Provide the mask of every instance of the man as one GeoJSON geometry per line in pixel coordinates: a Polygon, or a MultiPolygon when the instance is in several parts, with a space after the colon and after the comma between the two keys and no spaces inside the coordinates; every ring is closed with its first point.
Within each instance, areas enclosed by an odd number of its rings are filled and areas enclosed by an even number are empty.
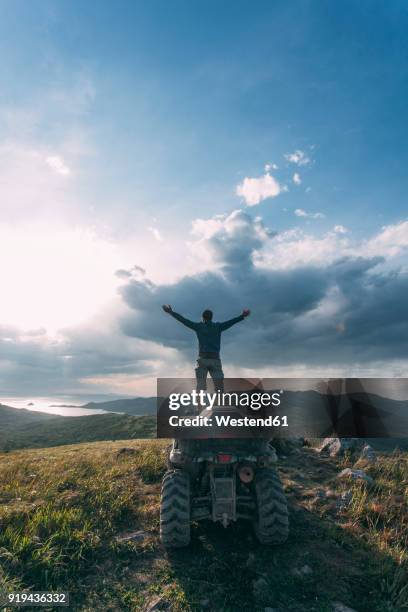
{"type": "Polygon", "coordinates": [[[205,310],[202,314],[202,322],[194,322],[173,311],[171,305],[163,305],[162,309],[186,326],[196,332],[199,345],[199,354],[195,371],[197,380],[197,391],[206,390],[206,384],[207,374],[209,373],[213,380],[215,389],[223,392],[223,382],[224,376],[220,356],[221,333],[249,316],[250,310],[245,308],[241,315],[230,320],[222,322],[213,322],[213,314],[211,310],[205,310]]]}

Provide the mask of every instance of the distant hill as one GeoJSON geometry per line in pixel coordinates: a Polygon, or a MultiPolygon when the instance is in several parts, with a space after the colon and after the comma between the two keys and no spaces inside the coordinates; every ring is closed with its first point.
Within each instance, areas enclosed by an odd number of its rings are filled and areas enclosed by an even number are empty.
{"type": "MultiPolygon", "coordinates": [[[[92,409],[103,409],[108,413],[75,417],[57,416],[45,413],[15,408],[0,404],[0,450],[46,447],[83,442],[156,437],[156,397],[144,398],[140,397],[131,399],[114,400],[103,402],[91,402],[81,407],[92,409]]],[[[379,411],[394,411],[394,430],[398,431],[398,427],[408,412],[407,402],[399,402],[376,396],[370,396],[379,411]]],[[[314,392],[294,392],[290,402],[303,408],[302,413],[307,420],[310,416],[311,412],[317,405],[320,397],[314,392]]],[[[408,438],[400,439],[393,437],[372,439],[368,440],[376,449],[391,450],[397,446],[403,449],[408,449],[408,438]]],[[[364,404],[369,396],[357,397],[364,404]]]]}
{"type": "MultiPolygon", "coordinates": [[[[21,425],[26,425],[33,423],[45,422],[55,418],[55,415],[26,409],[19,409],[2,404],[0,404],[0,435],[5,428],[19,427],[21,425]]],[[[63,418],[62,416],[57,418],[63,418]]]]}
{"type": "Polygon", "coordinates": [[[156,397],[135,397],[137,398],[113,400],[102,402],[90,402],[82,406],[82,408],[93,409],[102,409],[109,412],[119,412],[130,415],[137,416],[156,415],[156,397]]]}
{"type": "Polygon", "coordinates": [[[58,416],[0,405],[0,450],[10,450],[24,448],[36,448],[95,441],[141,438],[153,438],[156,433],[156,419],[152,416],[135,416],[112,414],[100,414],[78,417],[68,417],[58,416]]]}

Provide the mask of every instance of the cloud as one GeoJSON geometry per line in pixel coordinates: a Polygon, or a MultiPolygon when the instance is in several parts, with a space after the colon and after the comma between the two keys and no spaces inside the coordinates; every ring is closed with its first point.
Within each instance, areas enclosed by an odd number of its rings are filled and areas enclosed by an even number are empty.
{"type": "Polygon", "coordinates": [[[332,232],[328,232],[322,235],[317,236],[306,233],[301,228],[297,228],[281,232],[271,241],[265,245],[262,251],[258,256],[257,261],[257,265],[270,269],[288,269],[295,268],[305,265],[310,265],[320,267],[325,267],[340,257],[352,257],[360,255],[352,247],[349,240],[345,236],[332,232]]]}
{"type": "Polygon", "coordinates": [[[297,164],[295,165],[301,166],[305,166],[310,164],[312,160],[307,156],[305,152],[299,149],[298,149],[291,153],[284,154],[284,158],[290,163],[297,164]]]}
{"type": "Polygon", "coordinates": [[[115,274],[118,278],[123,279],[130,278],[132,275],[130,271],[123,269],[119,269],[115,271],[115,274]]]}
{"type": "Polygon", "coordinates": [[[319,212],[315,213],[309,213],[304,210],[305,209],[297,208],[299,209],[295,209],[294,214],[299,217],[307,218],[312,219],[319,219],[326,218],[324,214],[319,212]]]}
{"type": "Polygon", "coordinates": [[[51,169],[58,174],[63,176],[67,176],[71,174],[71,171],[61,156],[55,155],[57,156],[49,156],[46,158],[46,162],[51,169]]]}
{"type": "Polygon", "coordinates": [[[144,268],[138,265],[134,265],[132,269],[132,272],[138,274],[145,275],[146,271],[144,268]]]}
{"type": "Polygon", "coordinates": [[[400,255],[407,251],[408,247],[408,221],[401,221],[401,222],[383,227],[381,231],[376,236],[365,242],[362,246],[361,252],[367,255],[378,254],[387,257],[400,255]]]}
{"type": "Polygon", "coordinates": [[[64,326],[74,325],[93,316],[104,303],[113,297],[117,284],[113,275],[121,260],[117,245],[84,227],[69,228],[65,225],[42,221],[36,223],[32,220],[27,224],[6,225],[0,224],[0,242],[8,257],[0,259],[0,274],[3,285],[8,288],[1,295],[2,322],[16,324],[23,328],[46,326],[48,332],[52,333],[64,326]]]}
{"type": "Polygon", "coordinates": [[[121,279],[127,279],[132,277],[133,276],[137,277],[140,276],[144,276],[146,272],[145,269],[140,266],[136,265],[135,265],[130,269],[119,269],[114,272],[115,276],[121,279]]]}
{"type": "Polygon", "coordinates": [[[112,391],[119,393],[137,393],[138,381],[154,378],[159,368],[167,368],[175,357],[174,351],[159,344],[127,337],[118,331],[116,322],[117,310],[113,312],[105,311],[102,316],[75,328],[68,328],[61,332],[57,339],[51,339],[48,335],[4,327],[0,328],[0,379],[2,398],[15,395],[22,396],[64,396],[108,393],[112,391]],[[116,385],[118,378],[121,385],[116,385]]]}
{"type": "Polygon", "coordinates": [[[352,240],[348,229],[342,225],[335,225],[332,230],[320,235],[314,235],[306,232],[299,228],[292,229],[278,233],[274,239],[265,244],[262,250],[255,258],[259,266],[270,268],[287,269],[304,265],[326,266],[341,258],[347,257],[352,258],[361,257],[365,258],[382,257],[390,269],[398,262],[404,263],[404,255],[408,250],[408,223],[404,221],[399,223],[386,226],[371,238],[367,240],[352,240]]]}
{"type": "Polygon", "coordinates": [[[35,213],[35,221],[40,217],[47,218],[51,215],[67,210],[74,211],[78,206],[69,191],[72,186],[71,181],[62,180],[55,170],[51,170],[46,160],[47,152],[43,149],[30,143],[26,143],[15,141],[5,141],[0,146],[0,180],[2,195],[3,220],[11,223],[24,221],[25,223],[35,213]]]}
{"type": "Polygon", "coordinates": [[[277,197],[282,191],[282,187],[276,179],[272,175],[267,172],[263,176],[256,178],[251,178],[247,177],[236,187],[236,194],[244,199],[247,206],[255,206],[265,199],[277,197]]]}
{"type": "Polygon", "coordinates": [[[269,171],[271,170],[278,170],[279,167],[278,166],[276,163],[266,163],[264,167],[265,173],[271,172],[269,171]]]}
{"type": "Polygon", "coordinates": [[[338,234],[344,234],[348,233],[348,229],[344,226],[340,224],[334,226],[333,231],[338,234]]]}
{"type": "Polygon", "coordinates": [[[296,185],[300,185],[302,182],[301,178],[299,173],[295,172],[293,175],[293,181],[296,185]]]}
{"type": "Polygon", "coordinates": [[[219,215],[206,220],[200,219],[193,220],[192,234],[196,240],[189,242],[190,250],[198,257],[206,260],[208,265],[213,265],[217,267],[238,266],[243,270],[251,266],[253,257],[275,233],[264,225],[260,217],[253,218],[241,210],[235,210],[231,214],[219,215]]]}
{"type": "Polygon", "coordinates": [[[260,227],[261,220],[251,218],[240,211],[235,211],[234,215],[203,220],[198,223],[197,244],[204,240],[220,265],[217,270],[186,276],[171,284],[155,284],[131,279],[120,288],[120,294],[130,311],[122,317],[120,325],[123,332],[131,337],[162,343],[178,351],[187,363],[195,354],[195,339],[191,332],[160,312],[160,303],[168,303],[189,318],[198,319],[203,308],[212,307],[218,320],[233,316],[247,306],[254,312],[249,320],[225,334],[223,353],[228,372],[243,372],[251,368],[289,368],[295,364],[327,370],[328,364],[345,372],[356,372],[361,365],[364,371],[385,359],[391,369],[394,362],[406,360],[406,346],[403,330],[406,326],[406,310],[408,306],[408,275],[400,271],[380,271],[384,259],[378,256],[366,257],[354,255],[346,237],[331,231],[318,241],[293,230],[291,236],[267,236],[260,227]],[[262,253],[267,250],[278,260],[261,261],[262,253]],[[293,246],[297,241],[299,258],[293,262],[293,246]],[[319,258],[311,259],[320,245],[319,258]],[[308,247],[310,259],[302,259],[308,247]],[[293,265],[288,267],[285,262],[292,257],[293,265]],[[275,242],[281,248],[274,251],[275,242]]]}
{"type": "Polygon", "coordinates": [[[148,229],[152,234],[157,241],[161,242],[163,239],[159,230],[156,228],[152,226],[149,226],[148,229]]]}
{"type": "MultiPolygon", "coordinates": [[[[36,222],[41,217],[49,223],[50,217],[77,222],[79,217],[80,223],[90,208],[89,198],[83,199],[79,186],[69,179],[74,173],[73,169],[82,165],[83,158],[92,154],[93,148],[90,139],[88,111],[92,96],[92,86],[90,80],[70,74],[64,80],[66,89],[43,88],[40,95],[13,107],[0,104],[0,122],[2,126],[2,140],[0,146],[0,177],[2,204],[2,217],[4,222],[29,222],[33,217],[36,222]],[[45,142],[45,134],[49,134],[50,120],[52,124],[52,143],[45,142]]],[[[55,82],[62,82],[58,77],[55,82]]]]}

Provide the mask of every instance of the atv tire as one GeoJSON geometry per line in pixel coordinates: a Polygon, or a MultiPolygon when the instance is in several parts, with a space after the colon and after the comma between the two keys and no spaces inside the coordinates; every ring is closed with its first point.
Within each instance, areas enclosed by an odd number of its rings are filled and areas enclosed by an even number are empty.
{"type": "Polygon", "coordinates": [[[254,530],[257,538],[262,544],[275,545],[285,542],[288,536],[289,530],[287,503],[282,484],[278,475],[275,470],[267,468],[261,470],[256,474],[255,481],[256,509],[256,518],[254,522],[254,530]]]}
{"type": "Polygon", "coordinates": [[[163,476],[161,495],[160,520],[160,537],[164,546],[168,548],[186,547],[190,541],[190,479],[188,475],[181,470],[170,470],[163,476]]]}

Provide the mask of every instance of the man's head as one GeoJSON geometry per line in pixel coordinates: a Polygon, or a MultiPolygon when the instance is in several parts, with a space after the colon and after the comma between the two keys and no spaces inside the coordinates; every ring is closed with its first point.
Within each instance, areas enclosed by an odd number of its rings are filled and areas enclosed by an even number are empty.
{"type": "Polygon", "coordinates": [[[211,321],[213,317],[213,313],[212,311],[207,309],[203,311],[202,316],[203,321],[206,322],[211,321]]]}

